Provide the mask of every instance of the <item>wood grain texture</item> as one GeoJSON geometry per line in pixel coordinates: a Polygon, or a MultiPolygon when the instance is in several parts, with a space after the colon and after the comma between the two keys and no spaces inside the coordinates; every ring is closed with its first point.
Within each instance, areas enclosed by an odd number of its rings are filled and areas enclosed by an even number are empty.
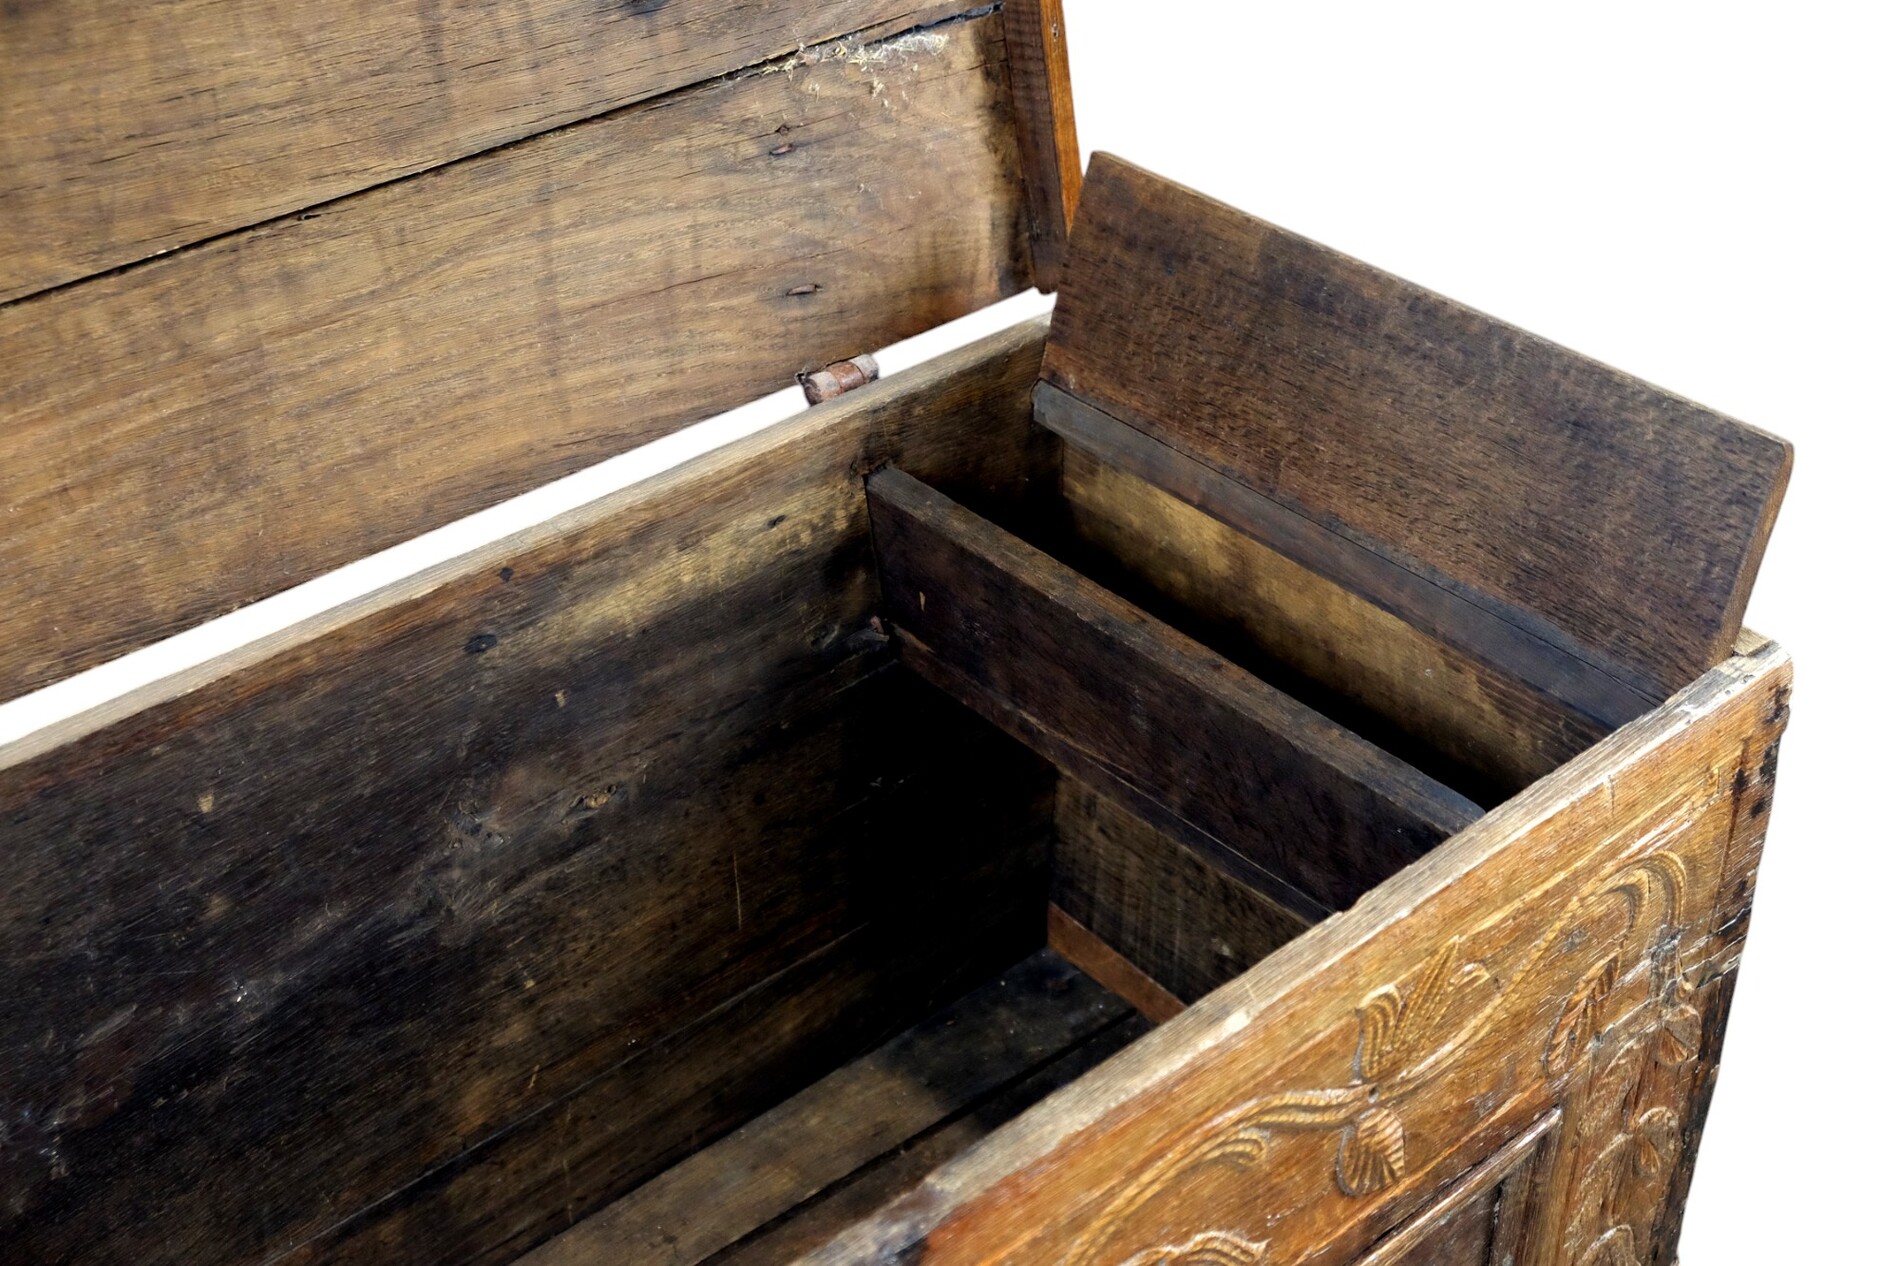
{"type": "Polygon", "coordinates": [[[533,0],[501,10],[483,4],[356,0],[316,9],[279,0],[175,0],[148,6],[108,8],[75,0],[45,0],[0,8],[0,302],[223,233],[854,32],[891,33],[939,14],[947,7],[877,0],[821,0],[765,6],[728,0],[640,0],[616,5],[577,0],[533,0]]]}
{"type": "Polygon", "coordinates": [[[885,613],[896,623],[903,661],[1061,766],[1110,794],[1126,787],[1131,802],[1156,804],[1188,827],[1185,837],[1225,867],[1234,855],[1270,896],[1303,914],[1334,911],[1479,816],[1477,807],[1234,666],[900,469],[886,467],[867,481],[885,613]]]}
{"type": "Polygon", "coordinates": [[[12,696],[227,611],[791,382],[794,373],[916,333],[1027,285],[1020,180],[996,13],[874,43],[833,42],[727,80],[683,91],[1,310],[0,499],[8,528],[0,549],[0,697],[12,696]]]}
{"type": "Polygon", "coordinates": [[[897,457],[982,501],[1053,478],[1049,443],[1027,420],[1044,325],[1032,322],[910,375],[900,375],[223,660],[0,750],[0,807],[11,867],[0,909],[0,1098],[9,1112],[0,1237],[31,1260],[256,1261],[301,1245],[299,1261],[488,1261],[674,1162],[692,1139],[733,1126],[834,1063],[932,984],[974,970],[1004,937],[1042,938],[1046,885],[1029,832],[1048,820],[1046,769],[898,672],[872,626],[876,589],[860,471],[897,457]],[[941,893],[953,925],[920,940],[893,893],[911,881],[941,893]],[[805,979],[810,1005],[747,992],[844,939],[829,968],[805,979]],[[735,1005],[758,1050],[728,1026],[648,1065],[635,1058],[735,1005]],[[920,723],[919,741],[896,746],[885,735],[920,723]],[[883,846],[899,830],[918,843],[913,854],[883,846]]]}
{"type": "Polygon", "coordinates": [[[1079,967],[1091,978],[1131,1004],[1144,1019],[1156,1024],[1164,1024],[1185,1010],[1184,1003],[1059,906],[1051,903],[1048,914],[1048,938],[1051,949],[1079,967]]]}
{"type": "Polygon", "coordinates": [[[1309,923],[1203,860],[1202,856],[1074,779],[1065,777],[1058,783],[1051,862],[1051,901],[1174,997],[1193,1002],[1248,969],[1306,929],[1309,923]]]}
{"type": "Polygon", "coordinates": [[[1012,94],[1019,146],[1023,159],[1030,246],[1036,286],[1047,293],[1059,285],[1062,257],[1082,185],[1082,165],[1075,127],[1074,108],[1061,0],[1006,0],[1004,11],[1012,94]]]}
{"type": "Polygon", "coordinates": [[[1726,968],[1723,903],[1747,862],[1733,847],[1747,827],[1751,757],[1785,725],[1789,661],[1772,645],[1736,656],[1473,826],[1339,916],[1315,928],[1072,1087],[1055,1095],[808,1260],[814,1263],[900,1262],[929,1266],[998,1261],[1092,1266],[1129,1261],[1352,1262],[1555,1108],[1562,1111],[1551,1153],[1580,1163],[1546,1179],[1525,1263],[1582,1266],[1606,1244],[1628,1244],[1643,1261],[1671,1216],[1668,1173],[1687,1137],[1682,1116],[1700,1052],[1700,998],[1726,968]]]}
{"type": "Polygon", "coordinates": [[[951,1117],[809,1202],[710,1260],[710,1266],[782,1266],[830,1240],[841,1230],[870,1215],[891,1198],[914,1187],[931,1172],[1043,1098],[1088,1072],[1153,1027],[1133,1015],[980,1103],[963,1115],[951,1117]]]}
{"type": "Polygon", "coordinates": [[[690,1266],[707,1260],[951,1119],[966,1115],[1022,1079],[1128,1018],[1130,1007],[1052,952],[1040,951],[878,1048],[812,1085],[521,1259],[519,1266],[690,1266]]]}
{"type": "Polygon", "coordinates": [[[1426,630],[1477,655],[1533,638],[1657,702],[1728,654],[1786,483],[1792,450],[1783,442],[1102,154],[1094,156],[1071,237],[1044,375],[1052,384],[1271,505],[1294,541],[1267,540],[1284,551],[1304,544],[1331,559],[1332,579],[1389,602],[1393,586],[1430,584],[1460,615],[1426,630]]]}
{"type": "Polygon", "coordinates": [[[1065,448],[1063,490],[1069,532],[1083,550],[1076,565],[1231,660],[1482,804],[1496,804],[1587,748],[1609,732],[1540,691],[1444,644],[1381,608],[1140,478],[1070,445],[1065,448]]]}

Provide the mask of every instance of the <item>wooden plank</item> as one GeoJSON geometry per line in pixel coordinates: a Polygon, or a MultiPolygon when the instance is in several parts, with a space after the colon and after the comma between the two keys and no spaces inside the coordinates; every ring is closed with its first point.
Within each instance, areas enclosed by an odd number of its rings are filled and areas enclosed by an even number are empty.
{"type": "Polygon", "coordinates": [[[1609,729],[1568,709],[1541,689],[1491,668],[1141,478],[1069,444],[1064,457],[1063,489],[1072,539],[1082,547],[1079,568],[1201,642],[1483,805],[1497,804],[1604,737],[1609,729]]]}
{"type": "Polygon", "coordinates": [[[1211,487],[1258,495],[1241,513],[1200,505],[1284,553],[1510,673],[1532,638],[1656,702],[1728,654],[1789,474],[1792,449],[1781,441],[1107,156],[1094,156],[1069,246],[1044,375],[1053,385],[1175,452],[1177,474],[1199,465],[1211,487]]]}
{"type": "Polygon", "coordinates": [[[1646,711],[1655,700],[1579,656],[1553,629],[1486,615],[1453,585],[1391,560],[1380,543],[1354,539],[1297,512],[1046,383],[1037,387],[1037,419],[1089,456],[1127,471],[1265,546],[1468,658],[1488,664],[1504,679],[1532,683],[1565,713],[1580,717],[1584,725],[1605,731],[1646,711]]]}
{"type": "MultiPolygon", "coordinates": [[[[875,920],[675,1033],[627,1055],[556,1102],[471,1147],[386,1199],[273,1261],[285,1266],[384,1264],[396,1266],[503,1266],[554,1233],[573,1225],[634,1184],[650,1178],[830,1071],[878,1045],[1032,950],[1040,937],[1036,852],[1013,839],[991,867],[932,884],[946,903],[932,912],[875,920]]],[[[921,846],[950,855],[981,841],[929,834],[921,846]]]]}
{"type": "Polygon", "coordinates": [[[1189,841],[1216,856],[1237,852],[1272,885],[1271,896],[1303,913],[1344,909],[1365,890],[1480,816],[1477,806],[1417,773],[905,473],[886,467],[867,481],[885,612],[896,622],[903,660],[987,716],[1015,715],[1008,728],[1066,771],[1127,786],[1196,829],[1189,841]]]}
{"type": "Polygon", "coordinates": [[[882,0],[823,0],[764,7],[727,0],[665,0],[606,6],[574,0],[535,0],[507,7],[354,0],[316,10],[279,0],[193,0],[113,10],[69,0],[0,9],[6,72],[0,80],[0,302],[252,224],[857,31],[885,35],[930,19],[946,7],[882,0]]]}
{"type": "Polygon", "coordinates": [[[1139,1016],[1133,1014],[961,1115],[952,1117],[731,1248],[710,1259],[711,1266],[781,1266],[824,1244],[845,1228],[870,1215],[891,1198],[915,1187],[933,1170],[958,1155],[1043,1098],[1079,1078],[1152,1028],[1139,1016]]]}
{"type": "Polygon", "coordinates": [[[1054,903],[1049,906],[1048,932],[1050,948],[1081,968],[1089,977],[1132,1004],[1143,1018],[1155,1024],[1164,1024],[1185,1009],[1184,1003],[1054,903]]]}
{"type": "Polygon", "coordinates": [[[1202,855],[1070,777],[1058,783],[1051,862],[1051,901],[1174,998],[1192,1002],[1238,975],[1305,930],[1310,924],[1202,859],[1202,855]]]}
{"type": "Polygon", "coordinates": [[[1003,81],[1001,17],[994,13],[871,44],[848,40],[547,135],[89,282],[1,308],[0,437],[0,647],[0,697],[12,696],[227,611],[791,382],[794,373],[906,337],[1027,285],[1017,156],[1003,81]]]}
{"type": "Polygon", "coordinates": [[[812,1085],[522,1258],[519,1266],[607,1266],[630,1262],[661,1266],[689,1266],[706,1260],[945,1121],[959,1115],[1129,1016],[1129,1006],[1050,951],[1043,949],[882,1046],[812,1085]]]}
{"type": "Polygon", "coordinates": [[[1082,167],[1077,137],[1061,0],[1013,0],[1004,6],[1012,95],[1019,148],[1023,156],[1026,204],[1029,216],[1029,240],[1037,288],[1049,293],[1059,284],[1062,256],[1082,185],[1082,167]]]}
{"type": "MultiPolygon", "coordinates": [[[[877,385],[202,668],[0,750],[0,809],[11,865],[0,907],[0,1088],[20,1162],[0,1173],[0,1236],[20,1253],[47,1260],[221,1262],[302,1244],[349,1219],[374,1261],[371,1206],[459,1261],[488,1242],[544,1231],[568,1200],[583,1211],[678,1158],[657,1119],[615,1109],[593,1125],[600,1153],[562,1178],[563,1142],[546,1112],[587,1087],[638,1101],[643,1075],[606,1078],[628,1056],[862,924],[909,920],[905,884],[1024,887],[1023,933],[1040,941],[1047,882],[1021,841],[1047,823],[1047,769],[886,664],[860,470],[890,456],[932,471],[973,498],[1015,498],[1052,477],[1050,442],[1029,424],[1028,399],[1046,327],[1038,321],[877,385]],[[482,1143],[483,1164],[395,1198],[482,1143]],[[887,848],[896,830],[922,841],[914,854],[887,848]],[[896,746],[886,736],[915,723],[918,741],[896,746]],[[963,762],[984,761],[987,777],[973,788],[963,762]]],[[[731,1127],[760,1108],[735,1072],[731,1127]]]]}
{"type": "Polygon", "coordinates": [[[1731,849],[1746,814],[1749,755],[1785,725],[1788,657],[1774,646],[1733,658],[1394,878],[1071,1087],[1060,1091],[807,1260],[817,1266],[871,1262],[929,1266],[998,1261],[1084,1266],[1201,1256],[1227,1261],[1351,1262],[1554,1109],[1560,1111],[1548,1154],[1574,1169],[1544,1176],[1533,1219],[1546,1234],[1519,1261],[1581,1261],[1590,1246],[1620,1242],[1636,1261],[1651,1261],[1669,1222],[1672,1175],[1696,1089],[1698,1004],[1731,952],[1718,926],[1727,892],[1742,877],[1731,849]],[[1657,1147],[1662,1165],[1623,1166],[1645,1140],[1657,1147]]]}

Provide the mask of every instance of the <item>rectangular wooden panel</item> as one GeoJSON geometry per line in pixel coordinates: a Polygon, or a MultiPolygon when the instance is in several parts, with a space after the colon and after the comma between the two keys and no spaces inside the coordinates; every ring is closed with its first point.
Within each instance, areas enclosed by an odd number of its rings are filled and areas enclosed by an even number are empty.
{"type": "Polygon", "coordinates": [[[1036,322],[827,406],[197,671],[0,750],[0,809],[10,869],[0,908],[0,1101],[8,1104],[8,1165],[0,1171],[0,1241],[33,1260],[250,1262],[297,1249],[300,1260],[468,1262],[516,1248],[665,1166],[706,1134],[731,1127],[854,1050],[909,1000],[988,966],[985,947],[1042,935],[1047,883],[1037,849],[1049,816],[1047,768],[895,668],[872,626],[876,588],[860,470],[899,457],[973,498],[1018,497],[1053,478],[1053,443],[1028,422],[1044,324],[1036,322]],[[827,951],[795,996],[751,991],[827,951]],[[946,926],[923,932],[906,892],[938,893],[946,926]]]}
{"type": "Polygon", "coordinates": [[[814,0],[764,6],[729,0],[639,0],[611,5],[582,0],[537,0],[505,6],[425,0],[353,0],[318,7],[277,0],[172,0],[158,5],[103,6],[78,0],[0,6],[0,302],[178,247],[856,31],[886,35],[950,8],[889,0],[814,0]]]}
{"type": "Polygon", "coordinates": [[[1051,901],[1174,996],[1192,1002],[1233,978],[1305,930],[1309,923],[1204,860],[1198,851],[1185,846],[1074,779],[1065,777],[1058,783],[1051,862],[1051,901]]]}
{"type": "Polygon", "coordinates": [[[896,622],[904,662],[1000,724],[1063,769],[1132,804],[1156,806],[1181,824],[1183,836],[1220,865],[1236,870],[1298,913],[1312,917],[1337,909],[1479,816],[1479,808],[1222,659],[901,470],[886,467],[867,481],[885,612],[896,622]]]}
{"type": "Polygon", "coordinates": [[[1497,804],[1605,736],[1610,729],[1565,707],[1536,685],[1503,674],[1139,477],[1068,444],[1064,454],[1063,494],[1070,530],[1092,575],[1205,644],[1481,804],[1497,804]]]}
{"type": "MultiPolygon", "coordinates": [[[[1126,425],[1163,485],[1450,643],[1542,686],[1564,658],[1611,680],[1578,691],[1571,704],[1600,707],[1614,685],[1655,703],[1720,659],[1732,644],[1792,463],[1788,444],[1105,155],[1094,156],[1071,238],[1044,377],[1065,395],[1126,425]]],[[[1613,726],[1629,717],[1593,713],[1613,726]]]]}
{"type": "Polygon", "coordinates": [[[809,1262],[1109,1266],[1130,1261],[1215,1260],[1252,1266],[1287,1260],[1324,1266],[1350,1262],[1426,1209],[1554,1109],[1551,1170],[1522,1220],[1527,1247],[1515,1260],[1540,1266],[1669,1259],[1713,1006],[1734,968],[1733,904],[1747,901],[1790,683],[1787,656],[1771,644],[1740,653],[1368,895],[1022,1118],[809,1258],[809,1262]]]}
{"type": "Polygon", "coordinates": [[[794,373],[916,333],[1023,288],[1028,270],[1000,15],[992,13],[875,43],[838,42],[181,252],[0,309],[0,516],[0,697],[9,697],[180,630],[790,382],[794,373]]]}

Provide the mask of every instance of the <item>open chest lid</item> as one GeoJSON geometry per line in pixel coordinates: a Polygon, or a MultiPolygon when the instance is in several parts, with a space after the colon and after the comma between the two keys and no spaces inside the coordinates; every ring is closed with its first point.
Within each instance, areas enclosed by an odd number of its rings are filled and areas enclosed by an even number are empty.
{"type": "Polygon", "coordinates": [[[0,347],[0,499],[8,526],[0,545],[0,702],[152,642],[776,389],[803,372],[905,338],[1053,277],[1080,179],[1057,0],[917,5],[847,0],[761,7],[724,0],[543,7],[519,14],[406,5],[353,6],[345,16],[272,3],[267,24],[240,22],[223,6],[105,15],[35,5],[0,16],[8,69],[0,84],[0,347]]]}

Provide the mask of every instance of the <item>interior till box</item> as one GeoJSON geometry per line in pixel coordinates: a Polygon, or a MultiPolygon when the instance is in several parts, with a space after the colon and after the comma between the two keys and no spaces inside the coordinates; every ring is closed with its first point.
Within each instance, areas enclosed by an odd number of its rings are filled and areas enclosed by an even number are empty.
{"type": "MultiPolygon", "coordinates": [[[[1313,919],[1165,829],[1101,783],[1066,773],[903,665],[901,603],[885,591],[876,628],[858,637],[877,665],[851,692],[844,749],[866,796],[814,852],[843,859],[866,911],[903,907],[896,923],[871,919],[885,970],[832,986],[862,990],[852,1041],[824,1063],[793,1056],[783,1069],[755,1070],[755,1081],[802,1087],[723,1138],[680,1139],[673,1166],[522,1259],[537,1266],[581,1266],[612,1261],[783,1262],[816,1247],[1009,1119],[1299,935],[1313,919]]],[[[957,423],[997,443],[948,443],[943,452],[983,454],[989,466],[928,461],[932,477],[999,529],[1146,611],[1319,714],[1316,725],[1348,728],[1487,809],[1598,738],[1588,727],[1218,521],[1063,442],[1020,415],[1027,401],[1008,394],[957,423]],[[1021,465],[998,476],[997,453],[1013,453],[1021,465]]],[[[1306,821],[1288,819],[1282,849],[1323,856],[1338,843],[1306,821]]],[[[811,962],[764,988],[790,998],[833,969],[811,962]]],[[[774,1005],[762,998],[757,1021],[733,1026],[724,1048],[758,1046],[747,1024],[773,1025],[774,1005]]],[[[788,710],[779,727],[786,735],[812,727],[812,716],[788,710]]],[[[1359,892],[1378,884],[1391,870],[1369,867],[1355,877],[1359,892]]],[[[1204,779],[1243,779],[1237,768],[1208,767],[1204,779]]]]}

